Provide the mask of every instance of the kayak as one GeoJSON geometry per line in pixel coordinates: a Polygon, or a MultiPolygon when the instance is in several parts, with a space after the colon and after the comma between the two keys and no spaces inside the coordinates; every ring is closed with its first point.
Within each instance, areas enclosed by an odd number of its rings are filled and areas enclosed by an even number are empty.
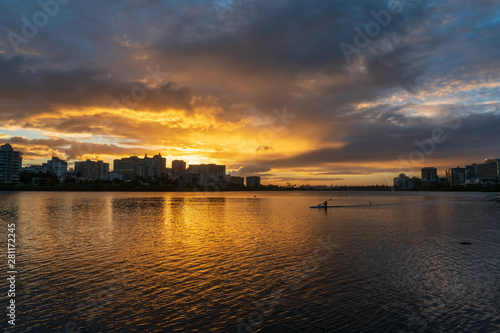
{"type": "MultiPolygon", "coordinates": [[[[324,208],[326,207],[324,205],[321,205],[317,206],[310,206],[310,208],[324,208]]],[[[328,206],[326,208],[334,208],[343,207],[347,207],[345,206],[328,206]]]]}
{"type": "MultiPolygon", "coordinates": [[[[356,205],[338,206],[328,206],[325,208],[345,208],[362,207],[370,207],[373,205],[369,204],[371,205],[356,205]]],[[[310,206],[310,208],[323,208],[324,210],[325,206],[324,205],[320,205],[318,206],[310,206]]]]}

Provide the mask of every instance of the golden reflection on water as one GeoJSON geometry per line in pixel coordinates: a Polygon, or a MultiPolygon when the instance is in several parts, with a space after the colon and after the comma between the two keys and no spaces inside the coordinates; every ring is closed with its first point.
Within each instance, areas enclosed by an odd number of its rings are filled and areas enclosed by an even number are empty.
{"type": "MultiPolygon", "coordinates": [[[[94,331],[118,332],[131,327],[140,332],[147,325],[149,331],[192,331],[199,328],[208,331],[235,331],[238,319],[251,313],[254,302],[268,298],[273,289],[285,288],[289,301],[264,323],[267,331],[327,331],[332,327],[351,327],[358,331],[374,329],[397,330],[408,329],[409,323],[403,324],[397,320],[418,309],[429,322],[432,310],[448,323],[472,325],[462,313],[469,313],[476,323],[487,322],[497,307],[495,295],[498,279],[497,232],[483,233],[481,228],[498,231],[498,214],[477,194],[359,193],[338,197],[333,193],[101,193],[28,193],[2,194],[0,208],[2,219],[16,221],[19,234],[20,269],[25,275],[24,284],[37,284],[51,288],[38,288],[39,295],[23,306],[30,321],[50,331],[57,330],[69,320],[77,321],[81,328],[87,325],[76,310],[79,303],[111,287],[118,289],[117,294],[88,325],[94,331]],[[302,279],[300,288],[292,291],[283,280],[283,275],[314,253],[320,238],[330,237],[339,247],[335,254],[302,279]],[[332,197],[332,204],[358,206],[327,210],[308,208],[332,197]],[[464,295],[471,295],[465,300],[483,312],[461,307],[464,295]],[[475,245],[464,249],[457,241],[472,238],[475,245]],[[480,289],[470,289],[474,276],[481,276],[480,289]],[[129,283],[117,287],[115,275],[129,283]],[[36,318],[41,308],[48,316],[36,318]],[[364,314],[360,321],[352,317],[364,314]]],[[[26,331],[33,329],[27,321],[22,328],[26,331]]]]}

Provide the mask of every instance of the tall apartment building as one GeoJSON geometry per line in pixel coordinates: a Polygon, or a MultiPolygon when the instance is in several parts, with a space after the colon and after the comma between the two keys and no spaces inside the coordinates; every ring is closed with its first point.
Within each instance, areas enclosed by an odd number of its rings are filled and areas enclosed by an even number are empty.
{"type": "Polygon", "coordinates": [[[46,166],[45,168],[46,172],[50,172],[58,176],[58,178],[62,180],[66,178],[68,173],[68,164],[66,161],[62,160],[57,157],[52,157],[52,159],[48,161],[47,160],[46,166]]]}
{"type": "Polygon", "coordinates": [[[150,177],[154,178],[159,177],[166,172],[166,158],[162,157],[161,154],[156,155],[150,158],[146,154],[143,160],[136,156],[114,160],[113,172],[123,175],[125,179],[129,180],[133,180],[138,176],[147,178],[150,177]]]}
{"type": "Polygon", "coordinates": [[[261,178],[257,176],[248,176],[250,177],[246,177],[246,186],[249,187],[256,187],[260,186],[260,184],[261,178]]]}
{"type": "Polygon", "coordinates": [[[499,170],[500,163],[500,159],[486,159],[483,163],[477,164],[477,178],[492,180],[498,180],[500,175],[500,168],[499,170]]]}
{"type": "Polygon", "coordinates": [[[159,177],[166,173],[166,158],[163,158],[160,153],[159,154],[154,156],[150,159],[146,154],[143,161],[144,165],[143,166],[143,174],[142,176],[147,178],[150,177],[154,178],[159,177]]]}
{"type": "Polygon", "coordinates": [[[187,172],[194,175],[198,178],[198,185],[202,185],[202,186],[215,184],[222,183],[226,181],[226,165],[206,164],[200,164],[198,165],[191,165],[187,168],[187,172]]]}
{"type": "Polygon", "coordinates": [[[187,169],[186,168],[186,162],[181,160],[174,160],[172,163],[172,176],[176,178],[181,176],[181,174],[185,173],[187,169]]]}
{"type": "Polygon", "coordinates": [[[452,186],[464,185],[467,179],[467,170],[466,168],[462,168],[457,166],[456,168],[451,168],[446,170],[446,177],[448,181],[448,183],[452,186]]]}
{"type": "Polygon", "coordinates": [[[90,180],[94,180],[98,179],[100,180],[104,180],[108,179],[109,169],[109,163],[105,163],[102,161],[95,161],[87,160],[83,161],[75,162],[75,172],[79,178],[80,177],[90,180]]]}
{"type": "Polygon", "coordinates": [[[138,176],[142,176],[143,172],[143,161],[136,156],[130,156],[132,157],[119,159],[114,160],[113,172],[123,175],[124,179],[131,180],[135,179],[138,176]]]}
{"type": "Polygon", "coordinates": [[[475,164],[469,165],[468,165],[465,167],[466,171],[466,180],[470,180],[478,178],[478,173],[477,164],[473,163],[475,164]]]}
{"type": "Polygon", "coordinates": [[[394,178],[394,187],[399,190],[409,190],[413,189],[413,183],[411,179],[406,174],[402,173],[399,176],[394,178]]]}
{"type": "Polygon", "coordinates": [[[15,151],[9,143],[0,146],[0,183],[8,183],[17,182],[20,180],[20,176],[22,165],[22,153],[18,151],[15,151]]]}
{"type": "Polygon", "coordinates": [[[421,172],[422,182],[427,184],[436,182],[438,180],[437,169],[433,167],[425,167],[421,169],[421,172]]]}

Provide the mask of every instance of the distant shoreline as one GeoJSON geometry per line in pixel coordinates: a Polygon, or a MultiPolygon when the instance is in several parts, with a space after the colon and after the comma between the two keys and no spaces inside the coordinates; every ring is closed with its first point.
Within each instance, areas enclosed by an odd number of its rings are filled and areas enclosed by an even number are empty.
{"type": "MultiPolygon", "coordinates": [[[[236,189],[170,189],[148,188],[114,189],[108,189],[104,188],[100,189],[84,189],[45,188],[23,188],[19,189],[9,188],[4,188],[0,186],[0,192],[124,192],[149,193],[153,192],[176,193],[207,193],[230,192],[383,192],[406,193],[417,193],[421,192],[425,193],[434,192],[468,192],[491,193],[500,193],[500,188],[482,189],[458,189],[436,190],[416,190],[404,191],[389,189],[371,189],[360,187],[360,188],[340,189],[280,189],[270,188],[236,189]]],[[[500,203],[500,196],[492,200],[500,203]]]]}

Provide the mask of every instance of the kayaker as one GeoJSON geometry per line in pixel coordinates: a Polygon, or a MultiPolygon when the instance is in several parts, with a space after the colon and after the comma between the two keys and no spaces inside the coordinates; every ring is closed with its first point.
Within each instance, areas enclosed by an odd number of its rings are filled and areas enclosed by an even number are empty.
{"type": "Polygon", "coordinates": [[[327,204],[328,204],[326,200],[324,203],[325,208],[327,208],[327,204]]]}

